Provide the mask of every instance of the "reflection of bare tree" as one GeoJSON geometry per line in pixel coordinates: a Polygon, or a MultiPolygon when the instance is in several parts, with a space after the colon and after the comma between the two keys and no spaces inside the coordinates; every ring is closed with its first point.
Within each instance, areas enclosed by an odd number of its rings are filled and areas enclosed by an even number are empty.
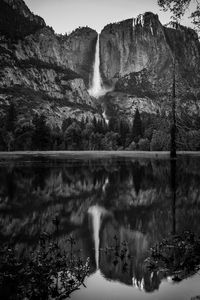
{"type": "Polygon", "coordinates": [[[176,159],[171,159],[171,184],[172,200],[172,234],[176,234],[176,188],[177,190],[176,183],[176,159]]]}

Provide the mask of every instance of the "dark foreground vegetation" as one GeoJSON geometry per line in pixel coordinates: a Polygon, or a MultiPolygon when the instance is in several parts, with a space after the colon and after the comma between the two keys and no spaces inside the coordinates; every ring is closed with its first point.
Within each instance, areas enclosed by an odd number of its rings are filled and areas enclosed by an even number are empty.
{"type": "Polygon", "coordinates": [[[22,257],[20,257],[17,251],[13,248],[8,246],[4,246],[0,248],[0,291],[1,299],[12,299],[19,300],[24,299],[31,300],[35,299],[40,300],[51,299],[55,299],[59,300],[68,298],[72,292],[78,289],[84,282],[85,278],[88,274],[89,270],[89,261],[83,262],[83,260],[73,254],[73,245],[76,243],[72,236],[66,239],[66,247],[69,243],[69,251],[64,250],[52,236],[46,233],[41,234],[41,235],[37,250],[22,257]]]}
{"type": "MultiPolygon", "coordinates": [[[[36,114],[33,118],[28,121],[21,118],[20,113],[17,109],[14,104],[10,104],[0,122],[0,151],[51,150],[130,150],[153,151],[169,151],[171,146],[171,116],[167,116],[163,113],[158,113],[154,115],[141,114],[137,108],[132,123],[127,120],[112,117],[107,124],[106,120],[93,118],[93,120],[86,119],[79,120],[68,118],[64,120],[62,128],[56,127],[50,127],[45,116],[36,114]]],[[[177,127],[176,144],[177,150],[194,151],[200,150],[200,118],[197,116],[193,118],[189,118],[186,113],[181,113],[177,118],[177,127]]]]}
{"type": "Polygon", "coordinates": [[[180,281],[196,273],[200,268],[200,238],[195,237],[194,233],[188,232],[184,232],[183,234],[170,236],[154,246],[151,250],[150,255],[146,261],[147,267],[150,271],[162,272],[166,276],[172,276],[172,281],[180,281]]]}

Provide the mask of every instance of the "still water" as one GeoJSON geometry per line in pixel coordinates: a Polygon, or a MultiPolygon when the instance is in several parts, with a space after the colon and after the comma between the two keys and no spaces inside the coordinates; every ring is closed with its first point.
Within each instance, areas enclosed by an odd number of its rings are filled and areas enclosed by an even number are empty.
{"type": "Polygon", "coordinates": [[[52,221],[56,214],[60,220],[58,238],[60,244],[66,247],[64,240],[66,236],[72,234],[76,241],[74,252],[80,252],[83,259],[90,258],[90,273],[85,282],[86,287],[82,287],[71,295],[71,300],[85,300],[132,299],[189,300],[200,294],[200,274],[195,274],[175,284],[172,279],[156,272],[151,273],[145,268],[144,263],[151,247],[172,233],[178,234],[186,230],[191,230],[200,236],[200,158],[180,157],[175,165],[165,159],[137,159],[112,157],[101,159],[78,158],[68,159],[33,159],[28,161],[18,160],[0,163],[0,239],[1,243],[11,242],[21,255],[36,248],[41,231],[52,232],[53,228],[52,221]],[[124,255],[121,259],[117,259],[113,250],[117,242],[124,255]]]}

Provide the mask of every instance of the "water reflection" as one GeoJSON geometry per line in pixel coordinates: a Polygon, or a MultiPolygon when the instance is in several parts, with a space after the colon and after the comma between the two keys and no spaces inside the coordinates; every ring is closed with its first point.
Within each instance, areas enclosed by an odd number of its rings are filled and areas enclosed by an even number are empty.
{"type": "Polygon", "coordinates": [[[97,205],[93,206],[91,206],[88,211],[89,213],[92,217],[92,225],[94,244],[95,254],[95,258],[96,268],[99,269],[99,254],[100,236],[100,232],[102,219],[105,215],[109,215],[109,212],[105,209],[104,208],[97,205]]]}
{"type": "Polygon", "coordinates": [[[59,240],[61,244],[66,234],[72,233],[76,240],[76,251],[82,250],[82,254],[84,258],[90,257],[91,265],[91,272],[110,280],[121,282],[147,292],[158,290],[165,274],[150,273],[144,267],[144,262],[150,249],[156,242],[160,241],[172,232],[177,233],[190,229],[200,235],[200,210],[200,163],[198,159],[183,158],[172,162],[164,160],[130,160],[117,159],[95,160],[51,161],[5,164],[0,165],[0,239],[2,243],[11,241],[22,255],[28,249],[35,249],[41,231],[51,232],[53,228],[52,221],[56,213],[59,217],[60,222],[59,235],[59,240]],[[115,236],[119,245],[118,254],[126,247],[126,253],[121,258],[108,249],[115,247],[115,236]]]}
{"type": "Polygon", "coordinates": [[[171,184],[172,200],[172,216],[173,220],[172,227],[172,234],[176,234],[176,188],[177,190],[176,181],[176,170],[177,172],[176,163],[177,163],[176,159],[172,159],[171,162],[171,184]]]}

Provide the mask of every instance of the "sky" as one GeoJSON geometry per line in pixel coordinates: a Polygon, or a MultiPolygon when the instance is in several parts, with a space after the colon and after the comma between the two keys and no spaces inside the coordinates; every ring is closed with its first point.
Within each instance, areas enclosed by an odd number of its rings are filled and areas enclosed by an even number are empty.
{"type": "MultiPolygon", "coordinates": [[[[163,25],[170,21],[170,14],[162,11],[157,4],[157,0],[24,0],[32,12],[41,16],[45,21],[47,25],[52,26],[56,33],[61,33],[63,34],[68,33],[80,26],[88,26],[100,33],[104,26],[110,23],[117,22],[130,18],[136,17],[138,15],[145,12],[150,11],[159,15],[160,20],[163,25]]],[[[190,26],[190,22],[187,17],[188,13],[182,21],[182,25],[190,26]]]]}

